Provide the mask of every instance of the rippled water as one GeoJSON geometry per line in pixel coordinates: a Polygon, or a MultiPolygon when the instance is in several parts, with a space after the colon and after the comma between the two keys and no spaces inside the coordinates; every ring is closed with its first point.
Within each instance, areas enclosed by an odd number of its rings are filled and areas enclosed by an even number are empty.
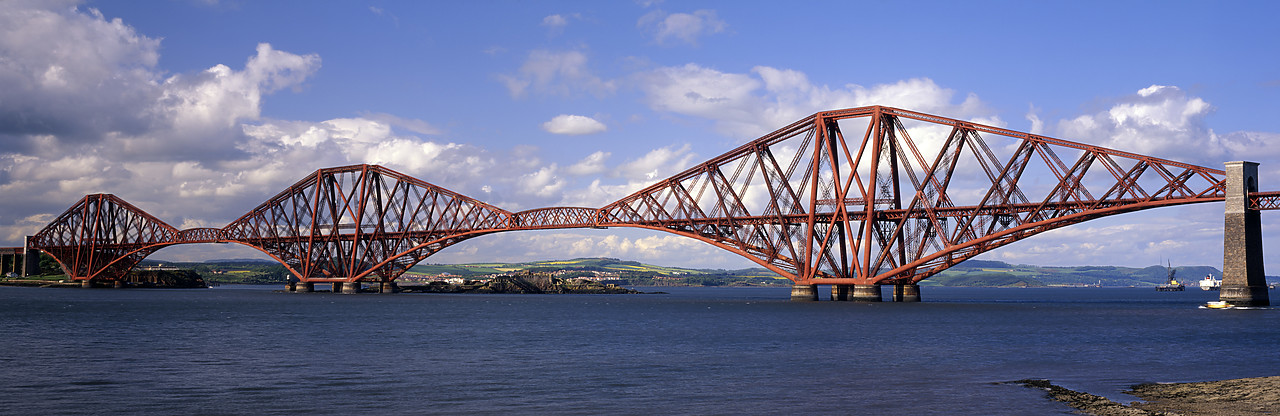
{"type": "Polygon", "coordinates": [[[205,290],[149,290],[0,288],[0,414],[596,414],[881,413],[896,414],[1069,414],[1070,408],[1049,401],[1038,391],[999,382],[1028,378],[1048,378],[1061,385],[1125,401],[1134,399],[1121,393],[1129,385],[1144,382],[1194,381],[1280,374],[1280,310],[1204,310],[1196,306],[1216,297],[1216,292],[1157,293],[1150,289],[1013,289],[923,288],[923,303],[789,302],[787,288],[664,288],[666,295],[447,295],[443,294],[357,295],[275,293],[276,287],[227,286],[205,290]]]}

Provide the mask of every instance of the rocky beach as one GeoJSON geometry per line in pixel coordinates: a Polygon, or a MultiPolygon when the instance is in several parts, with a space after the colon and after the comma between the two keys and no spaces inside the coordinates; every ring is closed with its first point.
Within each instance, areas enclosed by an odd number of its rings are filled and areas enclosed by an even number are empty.
{"type": "Polygon", "coordinates": [[[1021,380],[1014,382],[1030,388],[1044,389],[1052,399],[1063,402],[1085,414],[1100,416],[1143,415],[1172,415],[1195,416],[1202,415],[1231,416],[1280,415],[1280,376],[1215,381],[1182,383],[1148,383],[1133,386],[1127,393],[1140,398],[1145,401],[1121,404],[1100,396],[1071,390],[1053,384],[1048,380],[1021,380]]]}

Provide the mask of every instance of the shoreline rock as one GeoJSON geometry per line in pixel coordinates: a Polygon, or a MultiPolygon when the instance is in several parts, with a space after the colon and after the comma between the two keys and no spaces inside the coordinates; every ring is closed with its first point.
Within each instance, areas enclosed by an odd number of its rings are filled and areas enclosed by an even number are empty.
{"type": "Polygon", "coordinates": [[[1116,416],[1165,415],[1165,413],[1151,413],[1140,409],[1136,409],[1113,401],[1104,397],[1068,389],[1052,384],[1049,380],[1041,379],[1024,379],[1011,382],[1009,383],[1019,384],[1025,387],[1044,390],[1047,396],[1053,400],[1063,402],[1085,414],[1099,416],[1116,416]]]}
{"type": "Polygon", "coordinates": [[[1054,400],[1063,402],[1085,414],[1099,416],[1142,415],[1180,415],[1187,416],[1210,415],[1236,416],[1273,415],[1280,413],[1280,376],[1183,383],[1146,383],[1133,386],[1126,393],[1141,398],[1146,402],[1133,402],[1127,405],[1118,403],[1100,396],[1075,391],[1052,384],[1049,380],[1028,379],[1011,382],[1027,387],[1045,390],[1047,395],[1054,400]]]}
{"type": "Polygon", "coordinates": [[[1128,393],[1144,399],[1147,403],[1137,404],[1140,408],[1154,411],[1175,412],[1182,415],[1223,415],[1227,416],[1268,415],[1280,414],[1280,376],[1271,376],[1217,381],[1182,383],[1150,383],[1133,386],[1128,393]]]}

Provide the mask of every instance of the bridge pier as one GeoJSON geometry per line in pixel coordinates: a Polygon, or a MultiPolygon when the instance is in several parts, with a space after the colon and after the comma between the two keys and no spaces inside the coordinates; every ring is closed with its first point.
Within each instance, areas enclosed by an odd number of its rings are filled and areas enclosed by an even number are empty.
{"type": "Polygon", "coordinates": [[[796,284],[792,286],[791,297],[791,301],[818,301],[819,299],[817,289],[817,285],[809,284],[796,284]]]}
{"type": "Polygon", "coordinates": [[[122,280],[115,280],[113,283],[113,288],[119,289],[124,288],[126,287],[125,282],[122,280]]]}
{"type": "Polygon", "coordinates": [[[919,285],[913,283],[911,284],[895,284],[892,299],[895,302],[919,302],[921,301],[919,285]]]}
{"type": "Polygon", "coordinates": [[[306,282],[300,281],[295,284],[295,293],[309,293],[314,291],[314,282],[306,282]]]}
{"type": "Polygon", "coordinates": [[[342,286],[341,293],[346,294],[356,294],[360,293],[362,287],[362,283],[358,281],[353,282],[335,283],[334,282],[335,288],[340,285],[342,286]]]}
{"type": "Polygon", "coordinates": [[[850,300],[857,302],[880,302],[883,300],[881,288],[881,285],[877,284],[873,284],[869,285],[852,285],[852,296],[850,300]]]}
{"type": "Polygon", "coordinates": [[[23,259],[23,253],[17,250],[11,251],[8,249],[0,249],[0,272],[0,276],[4,277],[8,277],[8,273],[20,274],[21,266],[23,259]]]}
{"type": "Polygon", "coordinates": [[[82,280],[81,283],[81,287],[84,288],[93,288],[94,286],[93,282],[90,280],[82,280]]]}
{"type": "Polygon", "coordinates": [[[850,285],[831,285],[831,301],[847,301],[849,296],[850,290],[850,285]]]}
{"type": "Polygon", "coordinates": [[[36,275],[40,273],[40,266],[39,268],[40,257],[39,250],[31,247],[32,236],[26,236],[24,243],[24,254],[22,271],[21,273],[22,277],[27,277],[36,275]]]}
{"type": "Polygon", "coordinates": [[[387,294],[397,293],[398,289],[397,285],[392,281],[385,281],[381,282],[380,289],[380,293],[387,294]]]}
{"type": "Polygon", "coordinates": [[[1234,161],[1226,163],[1226,173],[1223,276],[1220,291],[1220,300],[1238,306],[1270,306],[1269,295],[1264,273],[1262,240],[1259,210],[1249,208],[1248,193],[1258,191],[1257,162],[1234,161]]]}

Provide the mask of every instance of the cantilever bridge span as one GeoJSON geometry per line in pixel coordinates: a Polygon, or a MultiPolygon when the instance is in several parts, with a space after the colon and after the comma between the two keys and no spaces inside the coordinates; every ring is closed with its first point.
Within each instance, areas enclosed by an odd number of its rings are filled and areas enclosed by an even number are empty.
{"type": "MultiPolygon", "coordinates": [[[[445,248],[471,238],[504,231],[568,228],[636,227],[680,234],[734,252],[797,283],[793,296],[805,297],[819,285],[832,285],[834,298],[879,295],[879,284],[895,284],[895,297],[919,298],[916,283],[966,259],[1046,231],[1102,217],[1152,208],[1231,199],[1227,171],[889,107],[874,106],[819,112],[600,208],[558,207],[511,212],[381,166],[363,165],[319,169],[224,227],[179,230],[110,194],[88,195],[31,238],[27,244],[53,255],[74,280],[117,281],[148,254],[174,244],[232,242],[254,247],[284,264],[301,282],[380,282],[387,286],[416,263],[445,248]]],[[[1249,211],[1280,208],[1280,192],[1257,192],[1256,167],[1242,190],[1249,211]]]]}

